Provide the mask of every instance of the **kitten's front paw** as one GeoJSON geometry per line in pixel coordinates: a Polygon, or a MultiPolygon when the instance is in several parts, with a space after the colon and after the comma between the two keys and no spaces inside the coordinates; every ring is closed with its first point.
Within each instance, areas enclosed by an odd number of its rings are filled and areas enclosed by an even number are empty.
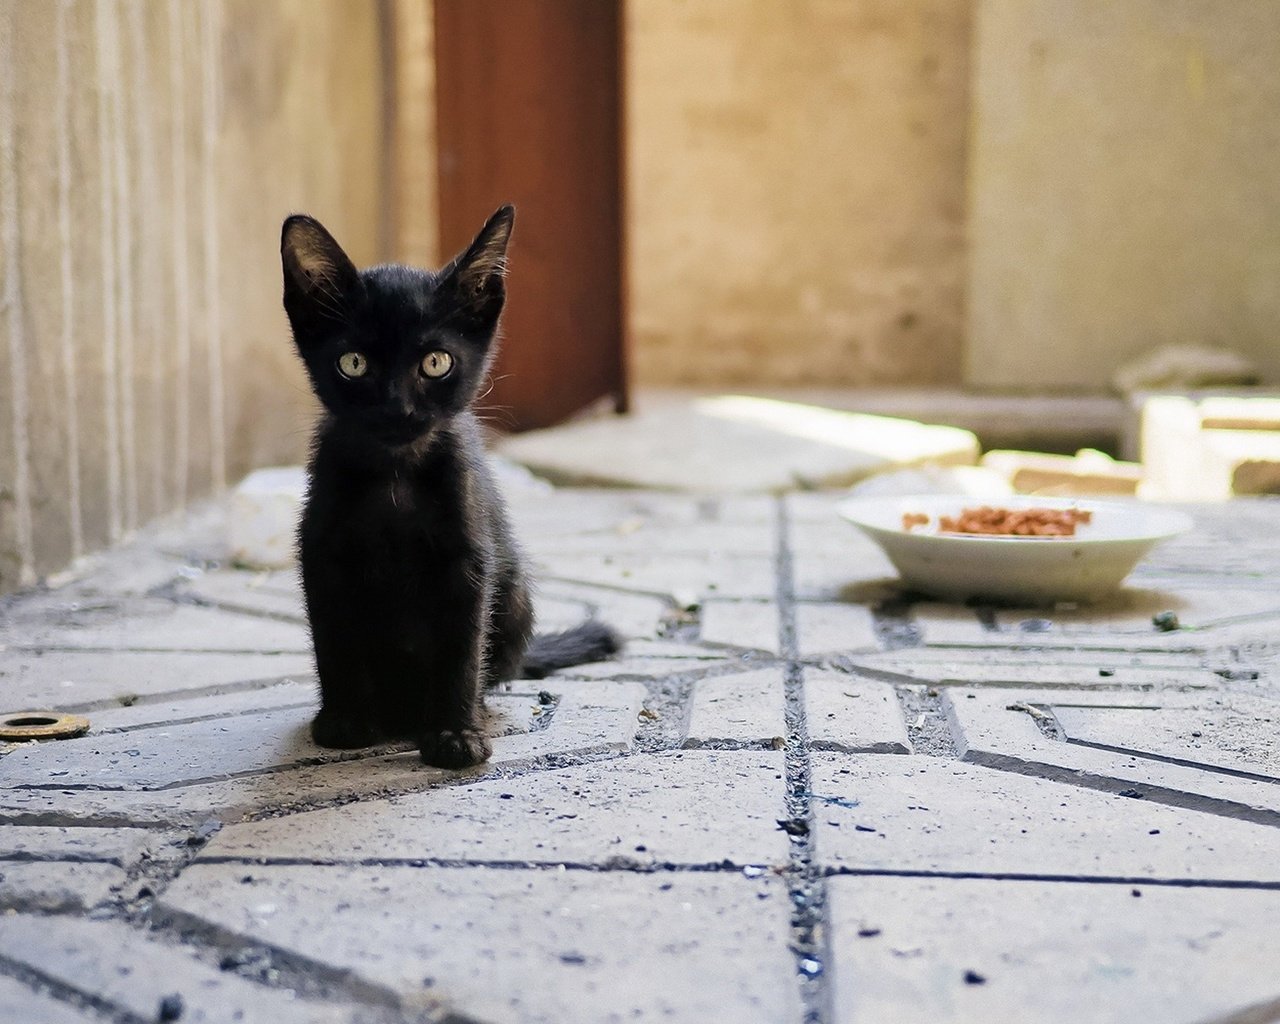
{"type": "Polygon", "coordinates": [[[463,729],[459,730],[444,730],[423,734],[419,743],[421,760],[428,765],[444,768],[462,768],[479,764],[489,759],[493,750],[488,738],[479,730],[463,729]]]}
{"type": "Polygon", "coordinates": [[[315,743],[325,748],[350,749],[366,747],[376,744],[380,738],[375,729],[368,723],[362,720],[345,717],[321,710],[311,722],[311,735],[315,743]]]}

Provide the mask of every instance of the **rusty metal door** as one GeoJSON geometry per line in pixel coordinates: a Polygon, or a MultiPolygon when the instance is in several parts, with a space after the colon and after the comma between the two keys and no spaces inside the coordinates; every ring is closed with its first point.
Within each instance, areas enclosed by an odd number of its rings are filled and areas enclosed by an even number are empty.
{"type": "Polygon", "coordinates": [[[494,208],[511,201],[518,209],[510,257],[508,301],[493,390],[482,404],[495,426],[508,431],[548,426],[606,398],[621,412],[626,405],[622,211],[620,2],[613,0],[438,0],[434,4],[439,158],[440,238],[445,257],[464,247],[494,208]]]}

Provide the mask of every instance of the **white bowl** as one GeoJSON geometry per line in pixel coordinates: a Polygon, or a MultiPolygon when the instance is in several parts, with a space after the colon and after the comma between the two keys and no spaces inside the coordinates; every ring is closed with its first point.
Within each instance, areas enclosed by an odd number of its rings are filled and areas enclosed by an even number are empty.
{"type": "Polygon", "coordinates": [[[1139,561],[1157,542],[1190,530],[1193,522],[1183,512],[1146,504],[1076,498],[1022,496],[1002,497],[988,503],[1004,508],[1086,509],[1093,513],[1091,522],[1079,525],[1073,537],[1021,537],[943,534],[936,533],[936,518],[985,503],[970,496],[925,496],[853,499],[839,506],[840,514],[862,530],[882,548],[911,589],[946,599],[981,598],[1032,605],[1095,601],[1114,591],[1139,561]],[[907,531],[901,524],[905,513],[921,513],[930,516],[930,525],[907,531]]]}

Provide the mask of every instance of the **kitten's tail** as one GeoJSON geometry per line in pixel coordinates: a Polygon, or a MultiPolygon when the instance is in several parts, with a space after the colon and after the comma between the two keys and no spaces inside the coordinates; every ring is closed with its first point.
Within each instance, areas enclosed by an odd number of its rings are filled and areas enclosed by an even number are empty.
{"type": "Polygon", "coordinates": [[[533,637],[524,656],[521,672],[523,678],[540,679],[557,670],[584,663],[603,660],[618,652],[624,643],[618,633],[606,624],[594,620],[590,620],[563,632],[538,634],[533,637]]]}

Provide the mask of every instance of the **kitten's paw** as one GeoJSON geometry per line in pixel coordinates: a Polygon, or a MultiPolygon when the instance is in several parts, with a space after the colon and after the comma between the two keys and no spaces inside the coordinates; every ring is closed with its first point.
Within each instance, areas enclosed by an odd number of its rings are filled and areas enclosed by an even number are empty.
{"type": "Polygon", "coordinates": [[[352,749],[370,746],[379,742],[380,738],[376,730],[366,721],[341,716],[321,710],[311,722],[311,736],[315,743],[322,747],[341,749],[352,749]]]}
{"type": "Polygon", "coordinates": [[[456,730],[442,730],[423,734],[419,743],[421,760],[428,765],[444,768],[463,768],[482,763],[491,757],[492,749],[489,740],[481,731],[470,729],[456,730]]]}

